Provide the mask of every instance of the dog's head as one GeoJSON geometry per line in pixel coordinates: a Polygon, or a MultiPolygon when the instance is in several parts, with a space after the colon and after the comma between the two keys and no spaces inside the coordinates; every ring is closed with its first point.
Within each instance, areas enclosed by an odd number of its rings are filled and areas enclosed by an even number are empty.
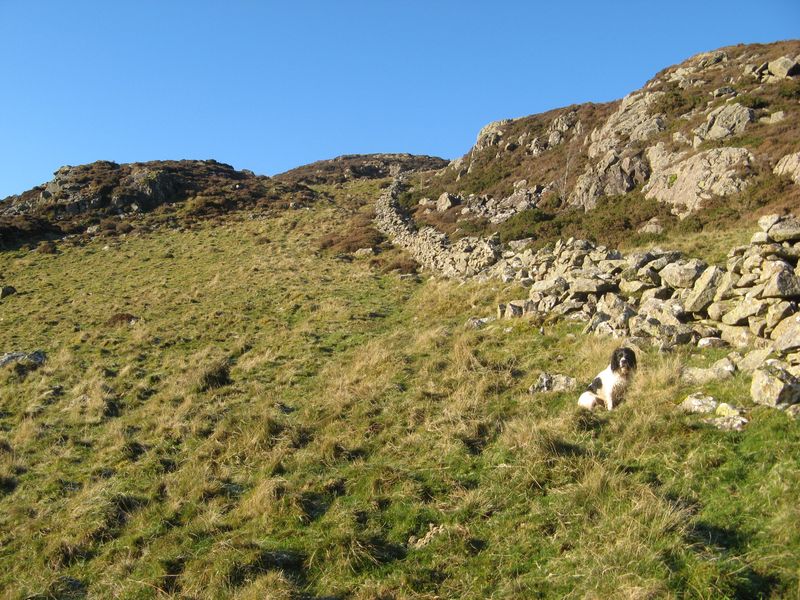
{"type": "Polygon", "coordinates": [[[620,347],[615,350],[612,354],[610,364],[612,372],[618,372],[624,375],[626,375],[637,368],[637,361],[635,353],[630,348],[620,347]]]}

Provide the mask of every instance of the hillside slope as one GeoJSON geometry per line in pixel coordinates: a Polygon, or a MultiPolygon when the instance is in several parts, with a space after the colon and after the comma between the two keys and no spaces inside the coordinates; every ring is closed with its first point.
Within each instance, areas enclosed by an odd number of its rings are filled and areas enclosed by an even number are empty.
{"type": "MultiPolygon", "coordinates": [[[[800,592],[800,424],[797,407],[760,405],[751,399],[752,367],[768,355],[723,347],[638,344],[639,369],[624,402],[611,412],[578,409],[577,392],[593,379],[622,340],[609,335],[590,335],[578,319],[494,318],[496,307],[542,286],[538,306],[564,291],[544,277],[604,265],[617,287],[650,277],[646,292],[670,292],[659,318],[680,322],[676,309],[694,288],[659,284],[666,268],[701,264],[652,245],[677,246],[711,263],[726,262],[730,246],[753,242],[733,253],[730,271],[742,275],[736,301],[758,297],[768,262],[782,265],[782,290],[799,278],[800,235],[790,220],[776,217],[760,230],[754,219],[762,212],[798,211],[791,172],[773,173],[778,155],[798,151],[796,79],[770,75],[770,60],[800,50],[796,42],[724,49],[663,71],[636,98],[664,90],[642,114],[657,125],[640,146],[607,125],[624,103],[579,106],[486,127],[469,155],[444,167],[439,159],[401,155],[342,156],[268,179],[211,161],[163,161],[125,165],[103,162],[60,170],[53,181],[2,203],[0,278],[0,597],[17,599],[140,598],[476,598],[793,598],[800,592]],[[660,142],[689,159],[705,151],[740,148],[753,154],[744,188],[680,216],[643,189],[655,172],[648,149],[660,142]],[[685,94],[713,91],[741,72],[738,95],[765,99],[754,118],[784,110],[784,121],[748,122],[743,134],[689,145],[669,136],[702,126],[719,98],[686,121],[685,94]],[[429,263],[470,267],[473,276],[446,280],[424,270],[375,227],[376,210],[386,198],[411,209],[402,230],[452,252],[429,263]],[[582,175],[594,173],[608,151],[621,153],[613,165],[651,173],[622,194],[595,197],[595,206],[571,200],[582,175]],[[578,240],[545,243],[570,232],[605,242],[623,239],[627,255],[578,240]],[[448,242],[442,234],[497,234],[491,240],[448,242]],[[637,225],[658,216],[663,232],[634,235],[637,225]],[[674,75],[676,108],[670,114],[665,86],[674,75]],[[784,241],[772,229],[787,223],[795,229],[784,241]],[[752,73],[744,73],[743,59],[757,55],[752,73]],[[457,262],[478,249],[482,260],[457,262]],[[612,140],[614,148],[590,150],[612,140]]],[[[775,298],[769,314],[787,320],[798,303],[775,298]]],[[[616,294],[598,291],[580,296],[594,310],[616,294]]],[[[787,380],[785,398],[800,399],[800,381],[787,380]]]]}
{"type": "MultiPolygon", "coordinates": [[[[515,291],[515,285],[460,284],[376,274],[365,260],[347,262],[317,249],[318,235],[332,229],[344,209],[332,207],[200,226],[189,232],[167,230],[63,248],[59,255],[6,251],[0,269],[19,291],[3,300],[2,348],[45,351],[45,364],[7,365],[0,394],[0,520],[0,586],[8,598],[203,597],[281,598],[532,597],[790,596],[797,589],[799,428],[784,413],[764,408],[749,408],[751,421],[745,432],[720,432],[674,407],[697,388],[676,377],[681,365],[713,362],[719,353],[659,355],[655,350],[641,353],[642,372],[626,403],[612,414],[580,412],[571,392],[528,393],[541,371],[564,372],[585,383],[601,368],[615,340],[583,337],[575,324],[553,325],[542,334],[527,320],[475,329],[463,324],[515,291]]],[[[741,405],[748,380],[743,374],[701,387],[719,399],[741,405]]]]}

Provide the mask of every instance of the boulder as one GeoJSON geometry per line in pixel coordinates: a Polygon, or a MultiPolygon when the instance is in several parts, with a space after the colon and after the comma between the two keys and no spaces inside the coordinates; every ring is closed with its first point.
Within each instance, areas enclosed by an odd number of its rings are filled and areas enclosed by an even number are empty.
{"type": "MultiPolygon", "coordinates": [[[[727,300],[733,297],[732,291],[739,281],[741,276],[732,270],[728,270],[723,273],[717,284],[717,288],[715,292],[713,300],[716,302],[723,300],[727,300]]],[[[741,263],[741,258],[737,260],[741,263]]]]}
{"type": "Polygon", "coordinates": [[[718,381],[728,379],[732,377],[736,370],[736,366],[731,360],[726,357],[715,363],[709,368],[685,367],[681,372],[681,380],[694,385],[704,385],[713,381],[718,381]]]}
{"type": "Polygon", "coordinates": [[[715,109],[709,114],[705,123],[693,131],[701,139],[720,140],[733,135],[743,133],[747,125],[755,120],[755,114],[753,110],[742,105],[737,102],[732,102],[723,105],[715,109]]]}
{"type": "Polygon", "coordinates": [[[765,261],[762,274],[762,278],[765,282],[764,288],[761,294],[762,298],[791,298],[800,297],[800,279],[795,275],[792,267],[787,263],[783,261],[765,261]]]}
{"type": "Polygon", "coordinates": [[[727,342],[718,337],[701,337],[697,343],[697,347],[701,349],[716,348],[723,348],[729,346],[727,342]]]}
{"type": "Polygon", "coordinates": [[[691,292],[684,302],[684,307],[686,311],[696,313],[703,311],[713,300],[717,290],[718,285],[723,276],[724,272],[716,266],[712,266],[707,268],[697,280],[694,285],[691,292]]]}
{"type": "Polygon", "coordinates": [[[562,374],[553,374],[542,372],[535,383],[528,390],[530,394],[545,392],[559,392],[572,391],[578,386],[575,378],[562,374]]]}
{"type": "Polygon", "coordinates": [[[751,396],[754,403],[775,407],[781,404],[794,404],[800,401],[800,380],[788,371],[785,364],[775,360],[769,360],[754,371],[751,384],[751,396]]]}
{"type": "Polygon", "coordinates": [[[638,233],[649,234],[653,234],[655,235],[663,233],[664,229],[658,217],[653,217],[650,219],[637,230],[638,233]]]}
{"type": "Polygon", "coordinates": [[[773,170],[773,173],[780,176],[789,176],[796,184],[800,184],[800,152],[795,153],[787,154],[780,159],[773,170]]]}
{"type": "MultiPolygon", "coordinates": [[[[774,225],[782,219],[781,215],[775,213],[763,216],[758,219],[758,224],[762,231],[766,233],[774,225]]],[[[798,156],[799,165],[800,167],[800,152],[796,155],[798,156]]],[[[776,174],[781,174],[777,172],[777,167],[776,169],[776,174]]]]}
{"type": "Polygon", "coordinates": [[[769,62],[767,68],[770,74],[780,78],[788,78],[800,75],[800,64],[795,60],[785,56],[769,62]]]}
{"type": "Polygon", "coordinates": [[[663,282],[674,288],[692,288],[706,268],[706,263],[697,259],[691,259],[685,262],[679,263],[674,262],[669,264],[662,269],[659,274],[663,282]]]}
{"type": "Polygon", "coordinates": [[[744,348],[751,347],[755,341],[755,337],[747,327],[741,327],[724,325],[720,325],[721,338],[735,348],[744,348]]]}
{"type": "Polygon", "coordinates": [[[586,276],[578,275],[568,279],[569,289],[570,293],[584,293],[599,294],[614,290],[617,286],[614,282],[596,277],[586,276]]]}
{"type": "Polygon", "coordinates": [[[797,313],[784,319],[774,328],[770,336],[773,341],[773,347],[777,353],[786,353],[800,349],[800,313],[797,313]]]}
{"type": "Polygon", "coordinates": [[[439,197],[436,203],[436,210],[439,212],[444,212],[460,203],[460,198],[447,192],[443,192],[439,197]]]}
{"type": "Polygon", "coordinates": [[[738,325],[747,322],[748,317],[759,316],[765,314],[769,305],[765,301],[750,297],[743,297],[733,309],[722,316],[722,323],[729,325],[738,325]]]}
{"type": "Polygon", "coordinates": [[[748,420],[741,416],[733,415],[731,416],[727,416],[717,417],[704,420],[705,423],[723,431],[742,431],[744,427],[748,422],[748,420]]]}
{"type": "Polygon", "coordinates": [[[788,217],[781,220],[769,228],[769,235],[774,241],[778,242],[793,241],[800,240],[800,220],[794,217],[788,217]]]}
{"type": "Polygon", "coordinates": [[[695,392],[686,398],[678,407],[682,412],[705,414],[713,413],[716,410],[718,403],[713,397],[706,395],[701,392],[695,392]]]}
{"type": "Polygon", "coordinates": [[[17,293],[17,291],[14,287],[9,285],[4,286],[0,287],[0,299],[2,299],[17,293]]]}
{"type": "Polygon", "coordinates": [[[0,355],[0,368],[11,364],[19,364],[31,368],[36,368],[44,364],[46,360],[46,355],[42,350],[37,350],[30,353],[21,352],[19,351],[1,354],[0,355]]]}
{"type": "Polygon", "coordinates": [[[737,362],[738,369],[744,372],[751,372],[760,367],[769,357],[772,353],[772,348],[758,348],[749,352],[737,362]]]}

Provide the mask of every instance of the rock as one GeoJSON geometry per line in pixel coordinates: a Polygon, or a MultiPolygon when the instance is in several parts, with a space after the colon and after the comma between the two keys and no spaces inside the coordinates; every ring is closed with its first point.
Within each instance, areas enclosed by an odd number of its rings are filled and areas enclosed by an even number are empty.
{"type": "Polygon", "coordinates": [[[536,292],[549,295],[552,294],[561,294],[566,291],[569,287],[567,280],[560,276],[556,276],[554,277],[538,281],[532,284],[530,289],[532,294],[536,292]]]}
{"type": "Polygon", "coordinates": [[[755,120],[755,114],[753,110],[743,106],[737,102],[731,102],[718,107],[709,114],[705,123],[693,131],[701,139],[720,140],[735,134],[739,134],[743,133],[747,125],[755,120]]]}
{"type": "Polygon", "coordinates": [[[748,317],[759,316],[765,314],[769,305],[762,300],[750,297],[743,297],[733,309],[722,316],[722,323],[729,325],[738,325],[747,322],[748,317]]]}
{"type": "Polygon", "coordinates": [[[737,304],[737,301],[733,299],[717,301],[707,307],[707,313],[710,319],[714,321],[721,321],[723,315],[734,309],[737,304]]]}
{"type": "Polygon", "coordinates": [[[796,420],[800,419],[800,404],[797,404],[789,406],[785,409],[786,414],[792,419],[796,420]]]}
{"type": "Polygon", "coordinates": [[[17,290],[13,286],[8,285],[0,287],[0,299],[2,299],[17,293],[17,290]]]}
{"type": "Polygon", "coordinates": [[[718,406],[718,402],[713,397],[706,395],[701,392],[695,392],[686,398],[678,407],[682,412],[693,413],[706,414],[714,412],[718,406]]]}
{"type": "Polygon", "coordinates": [[[478,329],[482,328],[487,324],[495,320],[495,317],[482,317],[484,318],[476,317],[471,317],[466,321],[465,325],[467,328],[478,329]]]}
{"type": "Polygon", "coordinates": [[[617,286],[613,282],[596,277],[584,276],[579,274],[568,280],[569,286],[569,291],[574,294],[577,293],[584,293],[599,294],[614,290],[617,286]]]}
{"type": "Polygon", "coordinates": [[[783,403],[794,404],[800,401],[800,380],[788,371],[784,363],[772,359],[767,361],[753,372],[751,387],[751,397],[755,403],[774,407],[783,403]]]}
{"type": "Polygon", "coordinates": [[[443,192],[439,197],[436,203],[436,210],[439,212],[444,212],[460,203],[460,198],[447,192],[443,192]]]}
{"type": "Polygon", "coordinates": [[[706,267],[705,263],[697,259],[692,259],[682,263],[670,263],[659,272],[662,281],[673,288],[688,288],[693,286],[703,272],[706,267]]]}
{"type": "Polygon", "coordinates": [[[800,220],[794,217],[787,217],[774,224],[769,230],[769,235],[774,241],[778,242],[793,241],[800,240],[800,220]]]}
{"type": "Polygon", "coordinates": [[[769,357],[772,353],[772,348],[758,348],[760,349],[755,349],[747,353],[737,364],[738,369],[744,372],[751,372],[760,367],[769,357]]]}
{"type": "MultiPolygon", "coordinates": [[[[782,219],[781,215],[775,213],[763,216],[758,219],[758,225],[763,232],[768,232],[770,228],[782,219]]],[[[800,153],[797,154],[800,156],[800,153]]]]}
{"type": "Polygon", "coordinates": [[[715,381],[725,380],[731,378],[736,371],[736,367],[732,361],[726,357],[715,363],[709,368],[685,367],[681,373],[681,379],[688,383],[696,385],[703,385],[715,381]]]}
{"type": "Polygon", "coordinates": [[[704,337],[699,339],[697,343],[697,347],[701,349],[716,348],[723,348],[729,346],[728,342],[718,337],[704,337]]]}
{"type": "Polygon", "coordinates": [[[597,203],[597,199],[603,196],[611,196],[620,195],[630,191],[638,185],[642,185],[650,175],[650,170],[648,164],[642,160],[640,155],[628,156],[622,160],[615,150],[609,150],[599,162],[585,171],[578,179],[569,198],[569,203],[574,206],[580,206],[587,210],[594,208],[597,203]]]}
{"type": "Polygon", "coordinates": [[[726,416],[703,420],[705,423],[723,431],[742,431],[744,427],[748,422],[746,418],[734,415],[732,416],[726,416]]]}
{"type": "Polygon", "coordinates": [[[714,197],[723,197],[742,191],[748,184],[748,176],[751,166],[755,159],[749,151],[743,148],[728,147],[711,149],[689,156],[686,152],[670,153],[665,150],[662,142],[647,150],[647,156],[652,168],[650,179],[643,189],[646,197],[671,205],[673,213],[682,218],[703,207],[704,203],[714,197]]]}
{"type": "Polygon", "coordinates": [[[695,283],[692,291],[684,302],[684,307],[686,311],[696,313],[703,311],[713,300],[717,290],[717,286],[723,277],[724,272],[719,268],[715,266],[709,266],[702,274],[695,283]]]}
{"type": "Polygon", "coordinates": [[[785,120],[786,116],[786,112],[781,110],[773,113],[768,116],[763,117],[759,118],[759,122],[765,123],[770,125],[779,123],[785,120]]]}
{"type": "Polygon", "coordinates": [[[664,229],[659,220],[658,217],[653,217],[640,227],[637,231],[638,233],[647,234],[653,234],[655,235],[663,233],[664,229]]]}
{"type": "Polygon", "coordinates": [[[793,59],[784,56],[769,62],[767,68],[770,74],[780,78],[788,78],[800,75],[800,65],[793,59]]]}
{"type": "MultiPolygon", "coordinates": [[[[724,272],[717,285],[716,291],[714,295],[714,302],[718,302],[722,300],[727,300],[733,297],[732,291],[741,278],[740,275],[730,270],[724,272]]],[[[741,262],[741,258],[737,260],[741,262]]]]}
{"type": "Polygon", "coordinates": [[[367,248],[362,248],[358,249],[354,252],[354,256],[358,258],[364,258],[374,256],[376,253],[375,249],[370,247],[365,247],[367,248]]]}
{"type": "Polygon", "coordinates": [[[789,176],[796,184],[800,184],[800,152],[795,153],[787,154],[780,159],[773,170],[773,173],[780,176],[789,176]]]}
{"type": "Polygon", "coordinates": [[[734,326],[720,325],[721,337],[732,346],[736,348],[746,348],[752,346],[755,340],[755,337],[747,327],[738,327],[734,326]]]}
{"type": "Polygon", "coordinates": [[[760,244],[764,244],[769,243],[770,239],[767,233],[762,231],[758,231],[753,234],[751,238],[750,243],[752,245],[760,244]]]}
{"type": "Polygon", "coordinates": [[[641,91],[632,93],[625,97],[619,105],[617,109],[600,128],[593,131],[590,136],[591,143],[588,150],[589,157],[595,159],[604,155],[610,150],[623,148],[628,142],[643,141],[656,134],[666,128],[666,122],[663,115],[653,111],[656,105],[664,95],[664,92],[653,92],[641,91]]]}
{"type": "Polygon", "coordinates": [[[773,347],[777,353],[787,353],[795,350],[800,349],[800,313],[797,313],[784,319],[774,328],[770,336],[773,341],[773,347]]]}
{"type": "Polygon", "coordinates": [[[28,367],[36,368],[44,364],[46,360],[46,355],[42,350],[37,350],[30,353],[20,352],[19,351],[2,354],[0,354],[0,368],[11,364],[19,364],[28,367]]]}
{"type": "Polygon", "coordinates": [[[793,269],[789,264],[782,261],[765,261],[763,269],[762,278],[766,282],[764,289],[760,295],[764,298],[791,298],[800,297],[800,279],[794,273],[793,269]]]}
{"type": "Polygon", "coordinates": [[[544,392],[561,392],[576,390],[577,384],[576,379],[566,375],[560,374],[553,374],[542,372],[539,377],[536,383],[529,388],[529,393],[532,394],[544,392]]]}
{"type": "Polygon", "coordinates": [[[525,312],[526,301],[509,301],[505,307],[505,312],[503,316],[508,319],[509,318],[518,318],[523,316],[525,312]]]}

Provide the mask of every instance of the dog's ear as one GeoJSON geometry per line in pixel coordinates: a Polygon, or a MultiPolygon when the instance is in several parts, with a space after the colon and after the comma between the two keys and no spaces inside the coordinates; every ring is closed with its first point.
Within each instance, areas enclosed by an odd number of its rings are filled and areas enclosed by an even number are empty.
{"type": "Polygon", "coordinates": [[[628,360],[632,369],[636,369],[637,367],[637,358],[636,354],[632,349],[628,348],[626,348],[626,349],[628,356],[628,360]]]}
{"type": "Polygon", "coordinates": [[[620,360],[623,354],[622,348],[618,348],[613,351],[610,361],[610,364],[612,371],[617,371],[620,367],[620,360]]]}

